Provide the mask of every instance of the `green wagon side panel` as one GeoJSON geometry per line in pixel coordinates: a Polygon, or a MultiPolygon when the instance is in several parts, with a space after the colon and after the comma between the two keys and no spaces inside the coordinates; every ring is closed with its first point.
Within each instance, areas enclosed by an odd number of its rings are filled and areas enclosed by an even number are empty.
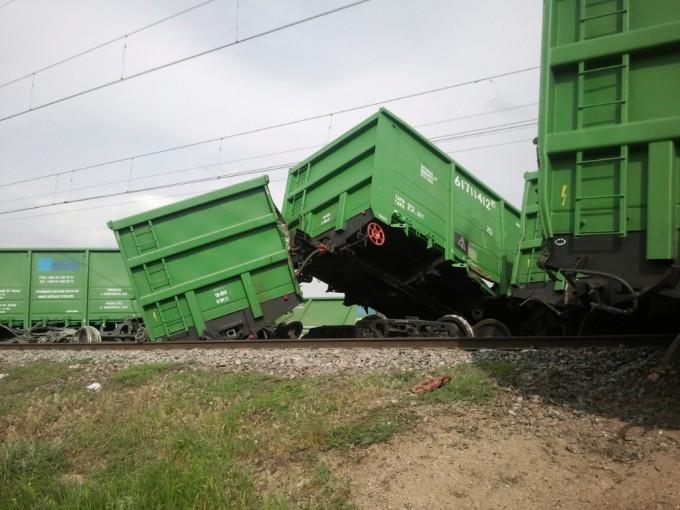
{"type": "Polygon", "coordinates": [[[520,234],[520,216],[516,209],[492,192],[482,183],[454,162],[453,171],[452,209],[450,222],[456,235],[462,235],[467,241],[467,254],[456,241],[455,235],[453,245],[453,259],[464,261],[471,270],[488,280],[500,285],[499,290],[504,293],[512,274],[512,264],[520,234]]]}
{"type": "MultiPolygon", "coordinates": [[[[298,297],[300,293],[288,258],[285,231],[267,188],[267,177],[262,177],[117,221],[110,221],[109,226],[114,230],[151,338],[157,340],[194,328],[199,336],[205,334],[207,321],[248,309],[256,320],[264,316],[262,303],[276,299],[288,301],[288,295],[298,297]]],[[[290,299],[290,308],[296,305],[299,299],[290,299]]]]}
{"type": "Polygon", "coordinates": [[[45,322],[56,325],[68,325],[97,324],[110,321],[121,321],[137,315],[131,285],[118,251],[114,250],[60,249],[45,250],[41,249],[29,250],[0,250],[0,322],[20,327],[27,327],[45,322]]]}
{"type": "Polygon", "coordinates": [[[32,257],[32,271],[30,285],[31,315],[33,320],[57,321],[61,318],[76,322],[86,316],[87,312],[88,288],[88,254],[84,252],[33,252],[32,257]]]}
{"type": "Polygon", "coordinates": [[[676,0],[545,0],[541,82],[539,149],[541,161],[540,205],[545,236],[552,237],[562,234],[573,234],[577,237],[602,235],[625,236],[632,232],[646,232],[646,259],[677,259],[680,200],[680,20],[680,7],[676,0]]]}
{"type": "Polygon", "coordinates": [[[98,320],[113,317],[137,315],[135,307],[133,290],[126,270],[119,252],[115,251],[107,252],[91,251],[89,265],[89,299],[88,308],[90,320],[98,320]]]}
{"type": "Polygon", "coordinates": [[[302,323],[305,331],[315,327],[322,326],[345,325],[354,325],[365,313],[361,307],[354,305],[346,307],[343,303],[343,298],[334,298],[323,297],[319,298],[308,298],[302,303],[297,306],[289,313],[281,317],[277,322],[287,322],[298,321],[302,323]]]}
{"type": "Polygon", "coordinates": [[[383,108],[366,120],[289,171],[283,214],[291,229],[300,229],[312,238],[332,229],[342,231],[348,220],[370,209],[377,218],[392,226],[407,228],[409,232],[426,240],[428,245],[442,251],[446,260],[466,266],[483,287],[482,278],[499,285],[499,291],[504,292],[509,282],[516,243],[519,238],[519,212],[406,123],[383,108]]]}
{"type": "Polygon", "coordinates": [[[539,211],[539,172],[527,172],[524,176],[525,182],[521,222],[522,228],[514,265],[512,280],[513,285],[520,285],[534,283],[541,283],[549,281],[549,276],[545,271],[538,267],[538,260],[540,256],[543,243],[543,228],[539,211]]]}
{"type": "Polygon", "coordinates": [[[30,288],[29,282],[30,274],[30,257],[28,251],[0,251],[0,322],[4,324],[13,325],[24,328],[24,321],[26,321],[29,308],[28,303],[30,288]]]}

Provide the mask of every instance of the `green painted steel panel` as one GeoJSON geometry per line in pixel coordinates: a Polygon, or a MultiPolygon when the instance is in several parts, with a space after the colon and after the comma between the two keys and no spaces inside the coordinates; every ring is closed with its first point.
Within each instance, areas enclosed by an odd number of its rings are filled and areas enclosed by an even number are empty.
{"type": "Polygon", "coordinates": [[[248,310],[254,320],[275,320],[264,310],[266,302],[277,302],[282,312],[293,307],[300,301],[300,292],[288,258],[285,228],[269,194],[266,177],[262,177],[109,223],[114,231],[139,302],[150,338],[158,340],[194,330],[199,337],[206,334],[209,322],[248,310]]]}
{"type": "Polygon", "coordinates": [[[571,233],[578,237],[603,235],[624,237],[633,232],[646,232],[646,258],[664,260],[678,258],[678,207],[680,203],[680,65],[680,9],[677,0],[545,0],[539,118],[539,150],[541,165],[539,200],[545,238],[571,233]]]}
{"type": "MultiPolygon", "coordinates": [[[[553,277],[539,266],[539,260],[544,256],[543,249],[543,228],[539,208],[539,179],[541,174],[537,171],[524,173],[525,184],[523,197],[521,221],[521,236],[517,248],[515,261],[513,266],[512,281],[513,286],[523,286],[549,282],[553,277]]],[[[561,288],[563,283],[562,279],[557,277],[556,288],[561,288]]]]}
{"type": "Polygon", "coordinates": [[[89,270],[89,295],[88,314],[91,320],[97,320],[123,316],[128,317],[133,314],[137,316],[133,290],[119,251],[90,251],[89,270]]]}
{"type": "Polygon", "coordinates": [[[30,276],[31,268],[29,251],[12,251],[2,250],[0,254],[0,323],[12,325],[23,328],[28,318],[29,309],[28,298],[30,291],[30,276]]]}
{"type": "Polygon", "coordinates": [[[346,307],[343,303],[343,298],[337,298],[322,297],[318,298],[307,298],[290,312],[281,317],[277,322],[287,322],[298,321],[302,323],[305,331],[307,331],[311,328],[321,326],[353,325],[362,317],[366,315],[364,311],[361,307],[354,305],[346,307]]]}
{"type": "Polygon", "coordinates": [[[103,322],[118,322],[137,315],[131,286],[119,252],[115,250],[57,249],[0,249],[0,323],[23,328],[38,324],[68,325],[99,324],[103,322]]]}
{"type": "Polygon", "coordinates": [[[403,228],[427,241],[429,246],[439,249],[446,259],[469,269],[471,277],[487,290],[485,279],[499,285],[499,292],[504,293],[510,281],[512,264],[519,235],[519,212],[494,192],[403,121],[384,108],[289,171],[283,209],[283,214],[291,229],[300,229],[312,238],[332,229],[341,231],[346,221],[369,210],[386,224],[403,228]],[[456,236],[465,236],[465,250],[455,243],[456,236]]]}

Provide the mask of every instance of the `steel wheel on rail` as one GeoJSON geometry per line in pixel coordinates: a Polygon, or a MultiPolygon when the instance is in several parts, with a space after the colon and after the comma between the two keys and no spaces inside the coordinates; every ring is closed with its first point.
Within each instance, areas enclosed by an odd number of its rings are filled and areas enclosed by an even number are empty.
{"type": "Polygon", "coordinates": [[[503,322],[490,318],[489,319],[485,319],[478,322],[473,326],[474,336],[477,337],[504,337],[511,336],[511,331],[503,322]]]}
{"type": "Polygon", "coordinates": [[[88,325],[89,326],[84,326],[79,329],[76,334],[77,342],[80,343],[89,343],[87,344],[96,343],[101,343],[102,341],[101,336],[99,330],[93,327],[88,325]]]}
{"type": "Polygon", "coordinates": [[[452,314],[448,314],[443,316],[438,319],[438,322],[442,322],[452,324],[455,326],[458,331],[454,336],[462,338],[473,337],[475,336],[473,329],[470,325],[466,319],[461,316],[456,315],[452,314]]]}
{"type": "Polygon", "coordinates": [[[301,336],[303,329],[303,324],[299,321],[292,321],[292,322],[280,324],[277,326],[274,338],[285,339],[297,339],[301,336]]]}

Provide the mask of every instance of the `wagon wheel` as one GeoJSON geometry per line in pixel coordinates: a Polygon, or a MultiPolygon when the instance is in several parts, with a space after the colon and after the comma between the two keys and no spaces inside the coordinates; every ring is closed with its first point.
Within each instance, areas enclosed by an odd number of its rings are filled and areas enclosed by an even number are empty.
{"type": "Polygon", "coordinates": [[[88,325],[89,326],[84,326],[79,329],[76,334],[77,342],[80,343],[101,343],[102,339],[99,330],[93,327],[88,325]]]}
{"type": "Polygon", "coordinates": [[[437,322],[441,322],[453,324],[459,332],[455,335],[462,338],[475,336],[472,328],[466,319],[462,317],[457,315],[449,314],[450,315],[445,315],[439,318],[437,322]]]}
{"type": "Polygon", "coordinates": [[[490,318],[478,322],[473,327],[475,337],[502,337],[511,336],[511,331],[503,322],[490,318]]]}
{"type": "Polygon", "coordinates": [[[303,324],[299,321],[291,321],[293,322],[280,324],[276,327],[275,338],[290,339],[299,339],[303,331],[303,324]]]}
{"type": "Polygon", "coordinates": [[[374,222],[370,222],[367,226],[367,234],[368,238],[373,244],[377,246],[383,246],[386,240],[386,235],[384,229],[378,223],[374,222]]]}

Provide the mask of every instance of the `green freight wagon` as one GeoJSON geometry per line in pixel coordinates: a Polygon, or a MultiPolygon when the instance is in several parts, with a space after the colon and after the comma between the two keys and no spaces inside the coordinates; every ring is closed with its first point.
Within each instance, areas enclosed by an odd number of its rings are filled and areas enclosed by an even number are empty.
{"type": "Polygon", "coordinates": [[[552,329],[551,324],[554,320],[554,313],[562,298],[564,287],[564,281],[559,275],[544,268],[545,256],[543,233],[543,226],[539,209],[539,171],[524,173],[525,182],[521,214],[521,235],[518,245],[512,275],[512,299],[509,304],[513,307],[521,325],[517,332],[524,335],[560,333],[560,329],[552,329]]]}
{"type": "Polygon", "coordinates": [[[680,170],[680,5],[677,0],[545,0],[539,114],[539,204],[545,242],[545,268],[567,279],[569,291],[564,293],[564,304],[584,304],[598,310],[629,316],[642,308],[642,298],[658,296],[659,302],[647,305],[654,313],[669,305],[671,311],[678,305],[661,297],[680,298],[678,284],[680,170]]]}
{"type": "Polygon", "coordinates": [[[355,305],[347,306],[343,304],[343,298],[329,297],[316,297],[314,298],[305,298],[303,302],[297,306],[290,312],[279,319],[279,322],[286,323],[297,321],[303,325],[303,333],[307,333],[312,328],[323,326],[352,326],[362,317],[367,314],[361,308],[355,305]]]}
{"type": "Polygon", "coordinates": [[[283,213],[293,236],[293,260],[302,280],[317,277],[328,284],[331,290],[344,293],[347,303],[369,307],[390,317],[418,316],[422,319],[435,320],[444,315],[458,313],[475,320],[487,315],[495,300],[506,293],[510,282],[512,263],[519,234],[519,212],[428,140],[389,111],[382,109],[289,171],[283,213]]]}
{"type": "Polygon", "coordinates": [[[114,230],[149,335],[152,341],[201,338],[220,339],[243,339],[265,334],[266,328],[280,316],[301,302],[300,291],[291,267],[287,248],[285,227],[268,191],[266,177],[262,177],[109,223],[109,227],[114,230]]]}
{"type": "Polygon", "coordinates": [[[553,280],[548,272],[542,268],[544,252],[543,247],[543,226],[539,212],[539,186],[538,181],[539,173],[536,171],[524,173],[525,183],[521,215],[521,235],[513,268],[512,283],[516,289],[523,289],[532,286],[537,289],[546,286],[559,289],[559,285],[553,285],[553,280]]]}
{"type": "Polygon", "coordinates": [[[97,249],[0,249],[0,324],[8,328],[3,332],[25,333],[88,326],[97,327],[103,337],[117,333],[124,336],[121,326],[137,317],[133,292],[127,273],[117,250],[97,249]]]}

